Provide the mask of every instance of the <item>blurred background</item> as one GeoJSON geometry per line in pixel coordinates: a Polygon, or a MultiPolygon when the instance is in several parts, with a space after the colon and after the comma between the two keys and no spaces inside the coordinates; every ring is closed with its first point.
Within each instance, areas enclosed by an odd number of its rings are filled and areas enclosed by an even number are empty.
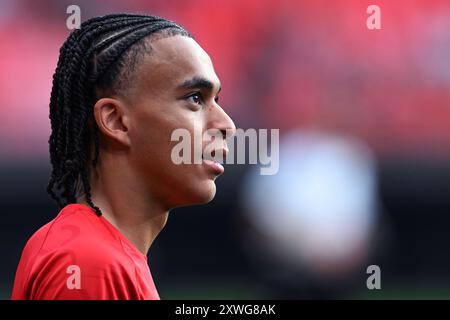
{"type": "Polygon", "coordinates": [[[50,132],[48,110],[52,75],[56,66],[59,49],[68,34],[66,8],[72,4],[80,5],[82,22],[93,16],[115,12],[140,12],[164,16],[185,26],[212,57],[222,84],[221,103],[239,128],[280,128],[280,167],[277,175],[261,176],[258,165],[227,165],[226,174],[217,180],[218,193],[209,205],[172,210],[166,227],[151,247],[149,264],[161,298],[308,299],[450,298],[450,1],[312,0],[248,0],[118,1],[67,0],[25,1],[0,0],[0,298],[9,299],[20,254],[28,238],[41,226],[57,215],[56,208],[45,191],[50,171],[47,140],[50,132]],[[381,7],[381,30],[368,30],[366,9],[371,3],[381,7]],[[375,264],[381,268],[381,290],[367,290],[367,266],[375,264]]]}

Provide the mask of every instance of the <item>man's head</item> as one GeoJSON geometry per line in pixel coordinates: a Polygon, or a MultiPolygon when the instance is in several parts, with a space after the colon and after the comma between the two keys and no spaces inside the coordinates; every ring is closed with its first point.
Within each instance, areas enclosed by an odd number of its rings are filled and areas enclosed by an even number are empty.
{"type": "MultiPolygon", "coordinates": [[[[70,35],[61,49],[59,61],[54,76],[50,107],[52,133],[49,140],[51,160],[53,169],[48,188],[49,193],[58,203],[59,207],[76,202],[79,191],[83,193],[88,204],[101,214],[100,209],[92,202],[89,175],[91,169],[102,164],[102,155],[118,159],[130,170],[148,195],[169,207],[206,202],[212,199],[215,193],[214,179],[219,175],[214,166],[203,164],[186,164],[176,165],[171,159],[171,151],[176,143],[170,140],[173,130],[184,128],[194,136],[194,129],[200,130],[200,135],[212,128],[221,132],[234,131],[234,124],[217,103],[220,84],[209,57],[186,30],[172,22],[158,17],[138,15],[120,14],[91,19],[70,35]]],[[[223,152],[226,146],[221,146],[216,152],[223,152]]],[[[124,170],[118,166],[116,170],[124,170]]]]}

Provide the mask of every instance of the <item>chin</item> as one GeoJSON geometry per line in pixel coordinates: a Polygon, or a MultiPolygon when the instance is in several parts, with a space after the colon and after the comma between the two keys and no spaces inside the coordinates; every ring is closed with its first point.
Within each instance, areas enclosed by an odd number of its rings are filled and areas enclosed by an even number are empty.
{"type": "Polygon", "coordinates": [[[206,204],[213,200],[215,196],[216,192],[216,186],[214,181],[210,180],[208,182],[203,184],[202,187],[197,189],[196,192],[197,195],[196,204],[206,204]]]}
{"type": "Polygon", "coordinates": [[[208,181],[196,183],[192,187],[185,191],[184,201],[177,206],[182,206],[197,205],[206,204],[213,200],[215,196],[216,192],[216,186],[213,180],[208,180],[208,181]]]}

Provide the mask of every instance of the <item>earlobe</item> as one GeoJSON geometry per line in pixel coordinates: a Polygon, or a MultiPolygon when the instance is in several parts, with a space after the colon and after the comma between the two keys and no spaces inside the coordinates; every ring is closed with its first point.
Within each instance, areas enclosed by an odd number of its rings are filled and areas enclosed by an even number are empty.
{"type": "Polygon", "coordinates": [[[116,99],[108,98],[100,98],[94,106],[94,117],[100,132],[107,137],[123,145],[129,145],[128,128],[126,112],[124,104],[120,100],[116,99]]]}

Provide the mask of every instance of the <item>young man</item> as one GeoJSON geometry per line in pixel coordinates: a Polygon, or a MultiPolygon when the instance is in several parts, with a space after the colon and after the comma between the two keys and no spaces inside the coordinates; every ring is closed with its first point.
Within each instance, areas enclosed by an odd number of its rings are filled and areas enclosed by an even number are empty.
{"type": "MultiPolygon", "coordinates": [[[[224,134],[236,131],[233,122],[218,104],[220,83],[209,57],[186,30],[171,21],[153,16],[117,14],[91,19],[70,35],[61,49],[57,68],[54,75],[50,106],[50,115],[52,131],[49,141],[52,170],[48,190],[61,210],[56,218],[36,232],[29,240],[23,252],[16,274],[12,299],[159,299],[147,262],[147,253],[152,243],[167,221],[169,210],[175,207],[209,202],[215,195],[215,178],[224,171],[219,163],[206,159],[197,164],[175,164],[171,157],[173,147],[178,143],[170,138],[174,130],[182,128],[194,135],[194,128],[200,128],[202,134],[214,129],[224,134]]],[[[227,154],[227,144],[223,141],[213,152],[227,154]]]]}

